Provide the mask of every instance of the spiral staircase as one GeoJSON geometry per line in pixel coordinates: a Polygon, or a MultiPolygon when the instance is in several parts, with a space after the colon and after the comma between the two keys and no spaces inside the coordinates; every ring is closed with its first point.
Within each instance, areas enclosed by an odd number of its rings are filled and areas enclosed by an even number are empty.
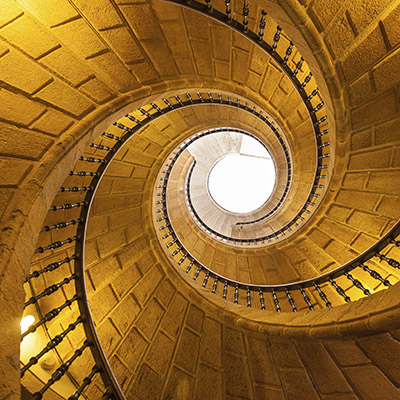
{"type": "Polygon", "coordinates": [[[57,0],[54,5],[42,0],[6,0],[0,14],[1,179],[0,294],[2,326],[0,399],[400,399],[399,238],[400,170],[399,2],[302,0],[268,1],[171,1],[57,0]],[[229,213],[213,201],[207,187],[210,170],[225,154],[238,153],[242,136],[250,136],[268,148],[276,168],[276,182],[271,196],[260,208],[245,214],[229,213]],[[29,316],[34,320],[21,331],[20,318],[29,316]]]}

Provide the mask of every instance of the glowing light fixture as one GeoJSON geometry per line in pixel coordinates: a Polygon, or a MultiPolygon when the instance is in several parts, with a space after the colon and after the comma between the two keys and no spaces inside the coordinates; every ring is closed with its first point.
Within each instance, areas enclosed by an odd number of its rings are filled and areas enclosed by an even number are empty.
{"type": "Polygon", "coordinates": [[[21,334],[27,331],[31,325],[35,322],[35,317],[31,315],[26,315],[28,316],[23,317],[20,323],[21,329],[21,334]]]}

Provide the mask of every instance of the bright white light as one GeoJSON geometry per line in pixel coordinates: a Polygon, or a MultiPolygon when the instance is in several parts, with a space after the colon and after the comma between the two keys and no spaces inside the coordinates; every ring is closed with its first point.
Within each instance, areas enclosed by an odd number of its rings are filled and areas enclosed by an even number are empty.
{"type": "Polygon", "coordinates": [[[233,154],[227,156],[218,161],[210,172],[208,184],[209,190],[212,197],[217,204],[228,211],[236,213],[247,213],[255,210],[262,206],[269,198],[273,190],[275,182],[275,170],[273,162],[269,153],[261,144],[254,139],[248,138],[262,148],[262,153],[259,147],[242,143],[241,153],[244,147],[245,152],[252,154],[251,156],[242,154],[233,154]]]}
{"type": "Polygon", "coordinates": [[[20,323],[21,329],[21,334],[27,331],[31,325],[35,322],[35,320],[34,316],[30,315],[26,315],[28,316],[23,317],[20,323]]]}

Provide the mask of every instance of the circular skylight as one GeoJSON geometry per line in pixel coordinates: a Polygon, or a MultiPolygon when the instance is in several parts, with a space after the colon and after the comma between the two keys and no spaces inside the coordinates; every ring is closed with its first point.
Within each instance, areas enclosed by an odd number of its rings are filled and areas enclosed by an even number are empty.
{"type": "Polygon", "coordinates": [[[208,187],[211,196],[218,205],[228,211],[235,213],[248,213],[258,209],[268,200],[274,188],[276,176],[275,169],[271,156],[265,147],[255,139],[244,135],[242,141],[240,152],[227,155],[219,160],[214,166],[209,174],[208,187]]]}

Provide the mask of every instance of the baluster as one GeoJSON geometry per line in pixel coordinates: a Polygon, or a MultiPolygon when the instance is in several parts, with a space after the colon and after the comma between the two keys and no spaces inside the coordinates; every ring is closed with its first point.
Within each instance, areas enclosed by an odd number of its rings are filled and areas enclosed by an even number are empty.
{"type": "Polygon", "coordinates": [[[215,294],[217,287],[218,281],[218,277],[216,277],[214,281],[212,289],[212,293],[215,294]]]}
{"type": "Polygon", "coordinates": [[[203,104],[204,100],[201,93],[199,92],[197,92],[197,95],[199,99],[203,104]]]}
{"type": "Polygon", "coordinates": [[[314,282],[314,287],[315,287],[318,293],[325,303],[328,308],[332,308],[332,306],[328,299],[326,295],[321,289],[316,282],[315,284],[314,282]]]}
{"type": "Polygon", "coordinates": [[[169,231],[168,233],[162,236],[162,239],[164,239],[168,237],[173,234],[173,231],[169,231]]]}
{"type": "Polygon", "coordinates": [[[232,21],[231,10],[230,4],[230,0],[225,0],[226,7],[226,11],[227,21],[230,23],[232,21]]]}
{"type": "Polygon", "coordinates": [[[139,111],[145,116],[149,118],[151,118],[151,116],[147,111],[142,108],[139,108],[139,111]]]}
{"type": "Polygon", "coordinates": [[[240,98],[237,98],[237,107],[240,107],[240,98]]]}
{"type": "Polygon", "coordinates": [[[91,383],[93,379],[93,377],[101,370],[96,366],[95,365],[92,369],[91,373],[86,377],[83,379],[83,383],[82,384],[75,393],[68,398],[68,400],[76,400],[81,396],[83,392],[91,383]]]}
{"type": "Polygon", "coordinates": [[[164,98],[162,99],[167,106],[168,106],[172,111],[173,107],[169,101],[166,99],[164,98]]]}
{"type": "Polygon", "coordinates": [[[364,294],[368,296],[371,295],[370,291],[364,287],[362,283],[357,279],[354,278],[350,273],[346,272],[343,274],[352,282],[355,287],[362,291],[363,291],[364,294]]]}
{"type": "Polygon", "coordinates": [[[76,171],[70,171],[69,174],[69,176],[82,176],[80,177],[87,176],[98,176],[98,173],[96,172],[90,172],[80,171],[74,172],[76,171]]]}
{"type": "Polygon", "coordinates": [[[200,265],[195,273],[194,278],[193,276],[193,280],[196,280],[198,277],[202,269],[202,268],[200,265]]]}
{"type": "Polygon", "coordinates": [[[286,288],[285,287],[285,292],[287,296],[289,302],[292,308],[292,310],[293,312],[297,312],[297,309],[294,301],[289,290],[286,288]]]}
{"type": "Polygon", "coordinates": [[[176,237],[175,239],[171,241],[171,242],[166,245],[167,248],[171,247],[172,245],[178,241],[178,240],[176,237]]]}
{"type": "Polygon", "coordinates": [[[112,139],[118,141],[122,141],[122,138],[106,132],[104,132],[103,131],[102,136],[108,137],[106,138],[112,139]]]}
{"type": "Polygon", "coordinates": [[[317,105],[313,110],[310,111],[314,113],[315,113],[321,109],[324,105],[324,102],[323,101],[317,105]]]}
{"type": "MultiPolygon", "coordinates": [[[[124,130],[128,132],[131,130],[130,128],[126,126],[121,123],[117,122],[115,122],[112,124],[120,129],[124,130]]],[[[129,119],[128,115],[127,116],[129,119]]]]}
{"type": "Polygon", "coordinates": [[[316,89],[314,89],[312,93],[307,97],[308,102],[309,101],[318,94],[319,90],[317,87],[316,89]]]}
{"type": "Polygon", "coordinates": [[[79,202],[74,204],[70,203],[65,204],[58,206],[52,206],[50,209],[49,207],[49,211],[54,211],[71,209],[76,207],[80,207],[87,206],[88,203],[86,202],[79,202]]]}
{"type": "Polygon", "coordinates": [[[239,292],[239,288],[237,283],[235,286],[234,301],[235,304],[238,304],[239,292]]]}
{"type": "Polygon", "coordinates": [[[66,240],[62,241],[58,241],[54,242],[49,245],[44,247],[40,247],[35,250],[34,254],[41,253],[42,253],[47,250],[51,250],[56,249],[66,244],[71,243],[77,239],[77,236],[72,237],[74,238],[67,238],[66,240]]]}
{"type": "Polygon", "coordinates": [[[259,25],[260,29],[258,36],[258,41],[261,43],[263,40],[264,31],[266,24],[266,18],[267,12],[264,10],[263,9],[261,13],[262,13],[259,25]]]}
{"type": "Polygon", "coordinates": [[[296,65],[296,67],[294,71],[293,72],[293,76],[296,76],[301,68],[303,64],[304,60],[302,56],[299,61],[296,65]]]}
{"type": "Polygon", "coordinates": [[[247,307],[250,308],[251,306],[251,300],[250,289],[251,288],[247,287],[246,298],[247,303],[247,307]]]}
{"type": "Polygon", "coordinates": [[[282,29],[279,25],[277,28],[277,32],[275,33],[273,46],[272,47],[272,52],[274,53],[276,51],[278,43],[280,39],[280,36],[282,29]]]}
{"type": "Polygon", "coordinates": [[[306,293],[302,287],[299,287],[299,289],[301,293],[302,294],[305,301],[308,306],[308,307],[311,311],[315,311],[314,310],[313,304],[312,306],[309,296],[306,293]]]}
{"type": "Polygon", "coordinates": [[[392,286],[390,282],[386,279],[382,278],[382,276],[377,272],[378,271],[372,270],[367,266],[363,264],[359,265],[364,269],[364,271],[368,272],[374,279],[378,280],[388,287],[392,286]]]}
{"type": "Polygon", "coordinates": [[[106,146],[98,144],[92,143],[91,142],[90,147],[93,147],[97,149],[102,150],[113,151],[113,148],[106,146]]]}
{"type": "Polygon", "coordinates": [[[162,113],[162,111],[158,105],[154,103],[150,103],[151,105],[157,112],[162,113]]]}
{"type": "Polygon", "coordinates": [[[244,0],[243,13],[243,29],[246,34],[248,31],[248,19],[249,11],[248,0],[244,0]]]}
{"type": "Polygon", "coordinates": [[[312,72],[310,72],[306,77],[304,81],[301,86],[301,88],[303,88],[304,90],[305,87],[310,81],[312,77],[312,72]]]}
{"type": "MultiPolygon", "coordinates": [[[[319,137],[320,137],[329,133],[329,129],[326,129],[324,130],[317,135],[319,137]]],[[[323,166],[326,167],[327,169],[327,166],[323,166]]]]}
{"type": "Polygon", "coordinates": [[[191,269],[194,263],[194,260],[191,260],[191,261],[187,268],[185,272],[188,273],[189,273],[189,272],[191,269]]]}
{"type": "Polygon", "coordinates": [[[384,260],[386,262],[391,266],[397,269],[399,269],[400,267],[400,263],[396,260],[392,258],[388,258],[382,254],[378,253],[376,253],[376,256],[380,258],[380,260],[384,260]]]}
{"type": "Polygon", "coordinates": [[[213,7],[211,5],[211,0],[205,0],[207,8],[207,11],[210,13],[214,12],[213,11],[213,7]]]}
{"type": "Polygon", "coordinates": [[[259,295],[261,307],[261,310],[265,310],[265,302],[262,289],[260,287],[259,291],[259,295]]]}
{"type": "Polygon", "coordinates": [[[77,295],[75,294],[71,299],[67,300],[64,304],[59,307],[54,309],[49,312],[39,321],[35,324],[30,326],[22,335],[21,333],[21,341],[29,334],[35,332],[38,327],[45,323],[50,321],[54,318],[65,308],[69,306],[75,301],[78,299],[77,295]]]}
{"type": "Polygon", "coordinates": [[[207,94],[211,103],[213,103],[213,98],[211,93],[209,91],[207,94]]]}
{"type": "Polygon", "coordinates": [[[187,258],[188,254],[189,253],[185,253],[182,257],[178,262],[178,265],[181,265],[186,258],[187,258]]]}
{"type": "Polygon", "coordinates": [[[276,293],[274,289],[272,289],[272,295],[273,299],[276,309],[277,312],[281,312],[281,310],[278,298],[277,297],[276,293]]]}
{"type": "Polygon", "coordinates": [[[37,364],[41,357],[48,352],[53,349],[62,342],[64,338],[68,335],[68,333],[75,329],[78,324],[83,322],[81,315],[76,321],[68,326],[68,328],[48,342],[41,352],[40,352],[35,356],[30,358],[29,362],[25,366],[21,368],[20,376],[22,378],[27,370],[33,365],[37,364]]]}
{"type": "Polygon", "coordinates": [[[207,271],[207,272],[203,281],[202,287],[203,286],[205,288],[208,282],[209,276],[209,271],[207,271]]]}
{"type": "Polygon", "coordinates": [[[343,289],[338,285],[337,284],[334,280],[330,278],[329,281],[336,290],[338,294],[342,296],[346,302],[350,302],[351,300],[349,296],[347,296],[343,289]]]}
{"type": "Polygon", "coordinates": [[[43,394],[49,389],[49,387],[62,378],[67,372],[72,363],[83,353],[84,349],[89,346],[89,342],[85,341],[81,348],[77,349],[69,360],[64,363],[52,374],[50,379],[47,382],[41,389],[40,391],[33,394],[32,400],[40,400],[43,398],[43,394]]]}
{"type": "Polygon", "coordinates": [[[91,191],[93,188],[89,186],[79,187],[73,186],[75,187],[60,187],[59,190],[61,192],[72,192],[87,191],[91,191]]]}
{"type": "Polygon", "coordinates": [[[170,225],[169,221],[168,223],[164,225],[159,228],[160,231],[165,229],[170,226],[170,225]]]}
{"type": "Polygon", "coordinates": [[[218,95],[220,103],[223,103],[222,95],[219,93],[218,95]]]}
{"type": "Polygon", "coordinates": [[[76,255],[75,254],[70,257],[68,257],[61,261],[52,263],[48,265],[44,268],[41,270],[36,270],[25,279],[25,283],[30,280],[30,279],[39,277],[42,273],[49,272],[53,271],[58,268],[62,265],[76,259],[76,255]]]}
{"type": "Polygon", "coordinates": [[[141,123],[141,121],[140,121],[136,118],[133,116],[129,114],[126,114],[125,117],[126,117],[130,120],[134,122],[138,125],[142,124],[141,123]]]}
{"type": "Polygon", "coordinates": [[[173,257],[179,253],[183,248],[184,247],[178,247],[172,254],[173,257]]]}
{"type": "Polygon", "coordinates": [[[223,295],[223,299],[226,299],[227,297],[228,282],[226,280],[224,284],[223,295]]]}
{"type": "Polygon", "coordinates": [[[286,65],[290,55],[292,54],[294,44],[290,40],[290,43],[286,51],[286,54],[283,61],[283,64],[286,65]]]}
{"type": "Polygon", "coordinates": [[[64,285],[69,283],[69,282],[77,277],[74,274],[69,277],[66,278],[62,281],[56,284],[51,285],[44,290],[44,291],[39,294],[35,296],[32,296],[28,301],[24,303],[24,309],[28,306],[32,304],[37,303],[37,301],[43,297],[48,296],[52,294],[58,290],[58,289],[64,285]]]}
{"type": "Polygon", "coordinates": [[[395,244],[398,248],[400,245],[400,241],[394,240],[394,239],[390,241],[391,244],[395,244]]]}
{"type": "Polygon", "coordinates": [[[71,225],[74,225],[82,221],[81,220],[79,217],[79,219],[68,221],[70,222],[61,222],[57,223],[54,225],[50,226],[46,226],[41,229],[40,232],[53,230],[54,229],[62,229],[67,227],[71,225]]]}
{"type": "Polygon", "coordinates": [[[193,103],[193,101],[191,95],[188,93],[186,93],[186,95],[191,104],[193,103]]]}
{"type": "Polygon", "coordinates": [[[327,120],[327,116],[325,116],[321,118],[314,123],[314,125],[319,125],[325,121],[327,120]]]}
{"type": "Polygon", "coordinates": [[[157,218],[156,221],[156,222],[160,222],[169,218],[168,217],[166,214],[165,216],[157,218]]]}

